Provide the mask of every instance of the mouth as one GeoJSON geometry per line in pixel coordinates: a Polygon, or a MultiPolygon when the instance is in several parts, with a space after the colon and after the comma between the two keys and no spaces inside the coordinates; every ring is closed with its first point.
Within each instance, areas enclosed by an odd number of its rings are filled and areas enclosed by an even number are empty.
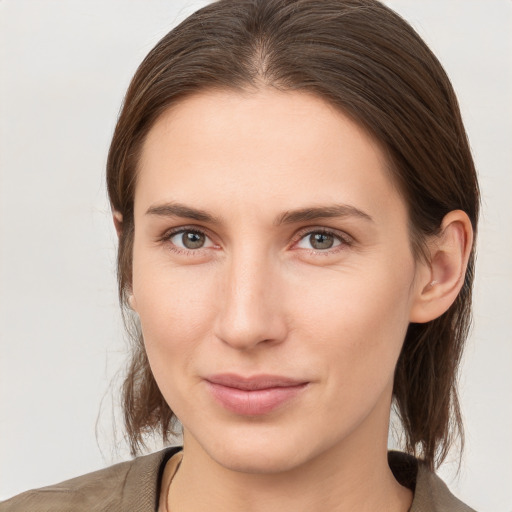
{"type": "Polygon", "coordinates": [[[234,374],[223,374],[206,377],[205,381],[211,394],[216,401],[226,409],[240,415],[259,415],[268,413],[290,401],[299,395],[308,386],[309,382],[281,376],[269,375],[259,375],[248,377],[244,377],[234,374]]]}

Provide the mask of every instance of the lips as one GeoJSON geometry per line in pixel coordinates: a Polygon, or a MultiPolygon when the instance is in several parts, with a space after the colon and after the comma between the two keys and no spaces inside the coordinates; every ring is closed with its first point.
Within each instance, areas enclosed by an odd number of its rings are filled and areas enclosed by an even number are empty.
{"type": "Polygon", "coordinates": [[[269,375],[261,375],[246,377],[233,374],[212,375],[204,379],[214,399],[225,408],[239,415],[259,415],[268,413],[290,401],[302,392],[307,386],[309,382],[281,376],[269,375]]]}

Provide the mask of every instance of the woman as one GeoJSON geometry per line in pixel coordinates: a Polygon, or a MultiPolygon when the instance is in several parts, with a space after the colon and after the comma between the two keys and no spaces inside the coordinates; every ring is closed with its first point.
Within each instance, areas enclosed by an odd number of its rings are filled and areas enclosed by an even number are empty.
{"type": "Polygon", "coordinates": [[[126,424],[134,455],[148,432],[160,432],[166,439],[177,418],[183,426],[184,449],[171,449],[5,502],[0,510],[20,510],[27,506],[81,510],[396,510],[471,510],[453,497],[432,470],[444,457],[461,423],[455,384],[457,369],[469,322],[478,200],[476,175],[453,91],[439,63],[413,30],[394,13],[375,1],[219,1],[197,12],[168,34],[145,59],[130,85],[111,145],[107,169],[109,195],[119,238],[118,266],[120,298],[141,329],[124,389],[126,424]],[[391,401],[399,410],[409,455],[386,452],[391,401]]]}

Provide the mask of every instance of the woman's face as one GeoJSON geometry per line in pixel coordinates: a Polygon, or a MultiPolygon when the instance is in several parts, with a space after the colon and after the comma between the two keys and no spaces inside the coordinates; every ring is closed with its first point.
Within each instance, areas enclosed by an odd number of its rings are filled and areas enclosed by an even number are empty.
{"type": "Polygon", "coordinates": [[[419,265],[411,253],[405,203],[390,180],[382,150],[363,129],[320,99],[309,94],[265,89],[254,92],[206,92],[186,99],[162,115],[150,131],[142,151],[135,200],[135,227],[132,306],[139,315],[151,368],[164,397],[184,426],[186,444],[227,468],[251,472],[280,472],[327,454],[383,448],[386,442],[394,370],[408,325],[418,286],[415,279],[419,265]]]}

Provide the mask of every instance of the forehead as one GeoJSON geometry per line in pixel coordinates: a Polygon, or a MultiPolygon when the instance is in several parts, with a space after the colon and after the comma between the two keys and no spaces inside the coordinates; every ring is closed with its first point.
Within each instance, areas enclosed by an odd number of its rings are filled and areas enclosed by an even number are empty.
{"type": "Polygon", "coordinates": [[[317,96],[301,92],[284,92],[270,89],[247,92],[208,91],[186,98],[166,111],[150,130],[143,146],[139,166],[135,202],[135,208],[147,207],[158,201],[201,201],[215,206],[215,196],[221,202],[242,200],[259,204],[259,208],[271,205],[267,201],[271,196],[283,209],[301,206],[294,203],[358,202],[367,207],[390,207],[387,203],[401,200],[392,183],[385,156],[381,147],[361,126],[317,96]]]}

